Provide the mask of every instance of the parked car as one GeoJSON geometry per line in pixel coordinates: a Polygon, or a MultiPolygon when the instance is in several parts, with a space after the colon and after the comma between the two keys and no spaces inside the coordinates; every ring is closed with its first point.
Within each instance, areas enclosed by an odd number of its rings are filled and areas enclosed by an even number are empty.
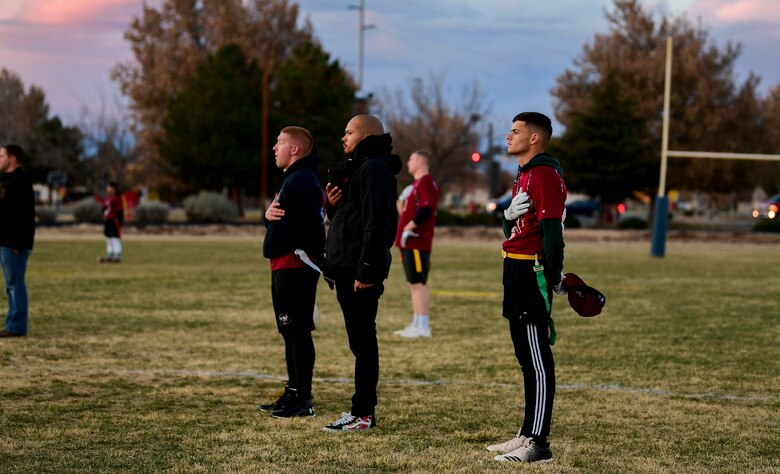
{"type": "Polygon", "coordinates": [[[775,219],[780,212],[780,194],[777,194],[764,201],[758,203],[753,210],[752,215],[755,218],[775,219]]]}

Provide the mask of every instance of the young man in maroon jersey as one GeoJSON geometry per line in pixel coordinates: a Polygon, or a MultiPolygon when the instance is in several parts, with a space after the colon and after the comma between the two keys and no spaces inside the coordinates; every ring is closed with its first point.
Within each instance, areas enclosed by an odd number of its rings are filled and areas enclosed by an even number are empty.
{"type": "Polygon", "coordinates": [[[116,182],[110,181],[106,188],[106,197],[103,204],[104,235],[106,239],[106,256],[97,256],[97,263],[120,263],[122,254],[121,233],[121,228],[124,222],[124,208],[121,196],[116,182]]]}
{"type": "Polygon", "coordinates": [[[429,173],[431,154],[428,150],[421,149],[412,153],[407,163],[408,172],[415,178],[409,193],[399,203],[400,218],[396,236],[395,245],[400,248],[407,281],[410,286],[413,314],[413,319],[410,325],[401,330],[395,331],[396,335],[408,338],[431,337],[429,322],[430,295],[427,284],[438,200],[440,195],[439,187],[429,173]]]}
{"type": "Polygon", "coordinates": [[[494,458],[500,461],[543,463],[552,461],[552,454],[547,439],[550,429],[555,387],[555,367],[551,349],[555,336],[551,315],[552,292],[561,292],[563,259],[563,227],[567,191],[559,162],[545,152],[552,134],[551,120],[546,116],[535,112],[524,112],[514,117],[510,133],[506,137],[508,154],[517,156],[518,170],[512,192],[513,200],[504,215],[504,231],[507,238],[502,244],[504,297],[503,304],[503,315],[508,321],[516,357],[521,367],[524,381],[525,409],[523,424],[515,437],[503,443],[489,446],[487,450],[502,453],[494,458]]]}

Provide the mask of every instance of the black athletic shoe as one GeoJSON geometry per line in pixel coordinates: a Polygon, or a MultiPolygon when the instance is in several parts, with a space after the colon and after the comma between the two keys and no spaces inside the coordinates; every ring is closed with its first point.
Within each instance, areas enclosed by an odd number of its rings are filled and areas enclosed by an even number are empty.
{"type": "Polygon", "coordinates": [[[276,411],[281,410],[287,407],[296,403],[296,392],[288,387],[284,387],[284,391],[282,394],[275,402],[264,404],[259,405],[257,409],[264,411],[276,411]]]}
{"type": "Polygon", "coordinates": [[[341,418],[325,426],[322,430],[329,432],[362,432],[376,427],[376,421],[374,415],[369,415],[358,417],[353,415],[349,412],[343,412],[341,418]]]}
{"type": "Polygon", "coordinates": [[[275,418],[309,417],[315,417],[316,415],[313,406],[312,399],[304,401],[296,400],[295,402],[279,410],[272,411],[271,415],[275,418]]]}

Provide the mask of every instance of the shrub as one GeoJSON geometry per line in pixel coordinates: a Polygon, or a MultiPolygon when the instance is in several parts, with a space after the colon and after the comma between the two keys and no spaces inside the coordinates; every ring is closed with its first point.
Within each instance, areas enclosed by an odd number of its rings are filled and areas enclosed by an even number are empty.
{"type": "Polygon", "coordinates": [[[141,204],[136,207],[134,213],[134,222],[138,225],[161,224],[167,221],[170,210],[170,206],[166,203],[155,201],[141,204]]]}
{"type": "Polygon", "coordinates": [[[780,219],[770,219],[758,221],[753,227],[753,232],[765,232],[780,233],[780,219]]]}
{"type": "Polygon", "coordinates": [[[197,195],[191,195],[184,199],[183,204],[188,221],[198,223],[216,223],[233,222],[238,216],[238,210],[237,205],[222,195],[211,192],[202,191],[197,195]]]}
{"type": "Polygon", "coordinates": [[[647,229],[648,225],[646,220],[641,218],[631,217],[619,221],[616,226],[619,229],[647,229]]]}
{"type": "Polygon", "coordinates": [[[85,197],[76,203],[73,209],[73,217],[76,222],[81,223],[102,223],[103,219],[102,214],[102,206],[96,201],[94,197],[85,197]]]}
{"type": "Polygon", "coordinates": [[[37,219],[38,224],[48,225],[56,223],[57,218],[57,214],[55,210],[49,207],[36,207],[35,211],[37,219]]]}

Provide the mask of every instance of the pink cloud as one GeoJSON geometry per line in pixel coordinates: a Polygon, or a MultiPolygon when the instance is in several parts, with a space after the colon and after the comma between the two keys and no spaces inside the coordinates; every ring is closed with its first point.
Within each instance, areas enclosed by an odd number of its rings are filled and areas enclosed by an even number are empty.
{"type": "MultiPolygon", "coordinates": [[[[0,16],[17,23],[32,26],[76,26],[96,24],[114,24],[118,23],[127,24],[132,16],[141,9],[142,0],[35,0],[17,1],[11,0],[11,9],[4,15],[0,9],[0,16]]],[[[150,4],[157,4],[153,0],[150,4]]]]}
{"type": "Polygon", "coordinates": [[[780,22],[780,3],[776,0],[695,0],[691,5],[690,10],[697,15],[719,23],[730,24],[743,22],[758,21],[763,22],[768,21],[775,23],[780,22]]]}

